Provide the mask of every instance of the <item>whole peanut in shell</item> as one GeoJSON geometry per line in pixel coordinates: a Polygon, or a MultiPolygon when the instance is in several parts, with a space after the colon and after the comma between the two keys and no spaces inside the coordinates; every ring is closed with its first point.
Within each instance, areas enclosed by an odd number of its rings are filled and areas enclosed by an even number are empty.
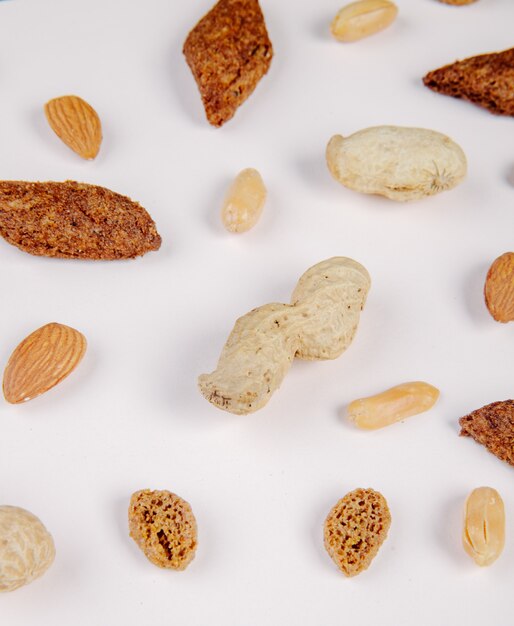
{"type": "Polygon", "coordinates": [[[361,311],[364,306],[370,285],[370,278],[366,269],[356,261],[343,257],[333,257],[312,267],[303,274],[294,290],[290,304],[272,303],[257,308],[238,319],[224,347],[215,372],[199,376],[199,389],[206,399],[217,407],[235,414],[247,414],[256,411],[264,406],[281,383],[295,357],[306,360],[336,359],[349,346],[356,332],[361,311]]]}
{"type": "Polygon", "coordinates": [[[14,506],[2,505],[0,509],[0,592],[12,591],[31,582],[45,573],[52,563],[55,556],[55,549],[52,537],[38,518],[27,510],[14,506]]]}
{"type": "Polygon", "coordinates": [[[394,200],[405,201],[418,199],[436,194],[454,187],[464,179],[467,169],[467,163],[465,155],[461,148],[446,135],[429,129],[394,126],[377,126],[361,130],[347,137],[336,135],[331,138],[327,146],[326,157],[328,168],[334,178],[346,187],[362,193],[382,195],[394,200]]]}

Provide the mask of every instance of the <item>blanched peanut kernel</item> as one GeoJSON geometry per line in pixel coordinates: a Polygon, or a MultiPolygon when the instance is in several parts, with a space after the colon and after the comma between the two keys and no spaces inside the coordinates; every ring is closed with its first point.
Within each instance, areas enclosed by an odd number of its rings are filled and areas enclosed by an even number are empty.
{"type": "Polygon", "coordinates": [[[395,4],[388,0],[358,0],[347,5],[340,10],[332,21],[331,28],[331,33],[338,41],[345,42],[352,42],[373,34],[382,30],[391,24],[397,16],[398,10],[395,4]]]}
{"type": "Polygon", "coordinates": [[[479,566],[487,566],[493,563],[500,555],[503,549],[505,540],[505,520],[504,505],[501,497],[495,489],[488,487],[481,487],[472,491],[466,500],[463,533],[463,545],[465,550],[479,566]]]}
{"type": "Polygon", "coordinates": [[[221,215],[223,224],[228,231],[233,232],[245,232],[252,228],[257,222],[260,217],[266,198],[267,193],[261,176],[257,170],[252,168],[247,168],[240,172],[230,187],[224,201],[221,215]]]}
{"type": "Polygon", "coordinates": [[[371,430],[380,428],[428,410],[434,405],[439,396],[439,390],[424,382],[417,381],[401,384],[374,396],[355,400],[348,406],[348,416],[359,428],[371,430]]]}

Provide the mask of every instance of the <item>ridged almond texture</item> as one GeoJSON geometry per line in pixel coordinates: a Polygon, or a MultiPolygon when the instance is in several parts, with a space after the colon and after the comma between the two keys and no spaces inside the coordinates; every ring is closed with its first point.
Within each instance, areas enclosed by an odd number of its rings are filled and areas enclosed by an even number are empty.
{"type": "Polygon", "coordinates": [[[151,217],[141,205],[124,196],[103,187],[70,181],[55,182],[0,181],[0,235],[13,245],[30,254],[51,257],[102,260],[113,260],[133,258],[160,248],[161,238],[151,217]]]}
{"type": "Polygon", "coordinates": [[[484,288],[484,293],[486,305],[491,315],[496,321],[504,323],[514,321],[514,252],[507,252],[496,259],[491,266],[488,271],[484,288]]]}
{"type": "Polygon", "coordinates": [[[98,154],[102,140],[102,131],[100,119],[95,110],[83,99],[74,95],[68,95],[56,98],[47,102],[44,107],[45,114],[49,124],[53,130],[64,143],[80,156],[85,159],[94,159],[98,154]]]}
{"type": "Polygon", "coordinates": [[[50,323],[33,332],[18,345],[12,354],[4,371],[3,384],[3,392],[6,400],[14,405],[34,398],[49,390],[60,382],[74,370],[83,357],[86,350],[86,339],[81,333],[74,329],[58,323],[50,323]]]}

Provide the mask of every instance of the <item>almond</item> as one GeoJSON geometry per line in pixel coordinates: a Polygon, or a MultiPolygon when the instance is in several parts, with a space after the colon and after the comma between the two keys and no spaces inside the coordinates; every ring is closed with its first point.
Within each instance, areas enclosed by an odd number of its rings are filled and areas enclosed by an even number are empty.
{"type": "Polygon", "coordinates": [[[507,252],[496,259],[491,266],[487,274],[484,290],[485,301],[488,309],[492,316],[496,321],[504,323],[514,321],[514,252],[507,252]]]}
{"type": "Polygon", "coordinates": [[[3,388],[5,399],[12,404],[18,404],[29,400],[47,391],[56,385],[72,372],[81,360],[86,350],[86,339],[81,333],[74,329],[58,323],[50,323],[35,331],[22,341],[13,352],[4,371],[3,388]]]}
{"type": "Polygon", "coordinates": [[[51,99],[44,105],[45,114],[49,124],[53,130],[64,143],[84,159],[94,159],[99,151],[102,139],[101,123],[98,114],[88,103],[78,96],[69,95],[51,99]]]}

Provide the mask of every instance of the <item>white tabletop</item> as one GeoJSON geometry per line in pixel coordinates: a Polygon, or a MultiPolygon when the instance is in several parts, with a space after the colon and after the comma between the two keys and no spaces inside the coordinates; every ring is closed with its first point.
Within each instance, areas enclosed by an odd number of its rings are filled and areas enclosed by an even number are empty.
{"type": "Polygon", "coordinates": [[[451,7],[432,0],[398,0],[399,18],[387,31],[353,44],[338,44],[327,29],[340,5],[335,1],[261,0],[275,54],[270,71],[230,123],[218,130],[207,125],[195,83],[180,51],[188,31],[210,7],[210,0],[8,0],[0,2],[0,178],[23,180],[76,180],[102,185],[142,202],[155,220],[164,241],[161,250],[129,262],[86,262],[36,258],[0,241],[0,367],[27,333],[52,320],[82,330],[89,342],[85,360],[65,382],[41,397],[19,407],[0,402],[0,503],[25,507],[40,517],[56,540],[57,560],[43,578],[0,599],[0,623],[12,626],[180,625],[185,626],[312,626],[369,625],[504,624],[512,612],[511,591],[514,569],[514,471],[471,440],[459,438],[458,418],[481,406],[513,396],[513,327],[492,321],[481,294],[487,268],[497,256],[513,248],[514,171],[513,120],[429,91],[420,81],[425,72],[464,57],[513,47],[514,3],[510,0],[481,0],[467,7],[451,7]],[[295,362],[282,386],[263,410],[248,416],[234,416],[212,407],[197,390],[197,375],[212,370],[236,318],[267,301],[287,302],[300,275],[311,265],[335,255],[350,256],[368,267],[373,284],[354,344],[335,362],[295,362]],[[333,181],[323,155],[328,138],[378,124],[421,126],[447,133],[467,152],[468,177],[457,189],[417,202],[401,204],[352,192],[333,181]],[[170,489],[191,503],[200,529],[198,554],[185,573],[160,570],[148,562],[127,533],[127,508],[131,493],[141,488],[170,489]],[[324,551],[321,526],[332,504],[355,487],[371,487],[385,494],[393,516],[390,534],[369,570],[353,580],[344,578],[324,551]],[[344,418],[348,402],[409,380],[425,380],[442,390],[434,410],[378,432],[360,432],[344,418]],[[479,569],[463,551],[460,538],[463,501],[479,485],[495,486],[505,499],[508,541],[502,557],[488,569],[479,569]],[[64,146],[48,127],[42,106],[50,97],[77,93],[95,107],[103,122],[104,140],[98,159],[86,163],[64,146]],[[218,216],[225,190],[239,169],[257,167],[270,193],[261,221],[246,235],[228,234],[218,216]]]}

